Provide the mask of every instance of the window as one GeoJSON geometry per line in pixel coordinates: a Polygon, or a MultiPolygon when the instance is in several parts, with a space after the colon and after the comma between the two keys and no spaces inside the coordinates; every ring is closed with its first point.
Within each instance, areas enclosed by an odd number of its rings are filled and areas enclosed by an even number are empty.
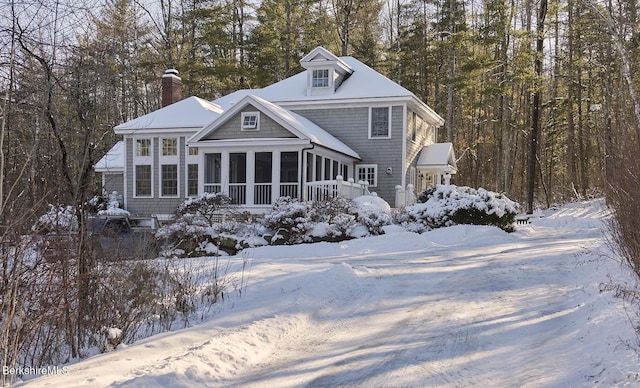
{"type": "Polygon", "coordinates": [[[138,197],[149,197],[152,195],[151,172],[151,165],[135,165],[135,195],[138,197]]]}
{"type": "Polygon", "coordinates": [[[323,179],[322,170],[323,163],[322,160],[322,156],[316,154],[315,159],[315,181],[319,181],[323,179]]]}
{"type": "Polygon", "coordinates": [[[168,165],[161,165],[161,196],[178,196],[178,170],[177,165],[173,164],[168,165]]]}
{"type": "Polygon", "coordinates": [[[188,155],[191,156],[195,156],[199,155],[199,149],[196,147],[188,147],[188,155]]]}
{"type": "Polygon", "coordinates": [[[369,164],[365,165],[356,165],[356,177],[358,182],[363,181],[367,181],[371,187],[377,187],[377,165],[373,164],[369,164]]]}
{"type": "Polygon", "coordinates": [[[298,167],[299,169],[298,160],[299,156],[298,152],[282,152],[280,162],[280,196],[285,197],[298,198],[298,167]]]}
{"type": "Polygon", "coordinates": [[[205,157],[204,164],[204,191],[210,193],[216,193],[221,192],[221,153],[207,153],[203,156],[205,157]]]}
{"type": "Polygon", "coordinates": [[[259,112],[243,112],[241,115],[242,123],[242,127],[241,125],[242,130],[258,130],[259,128],[259,112]]]}
{"type": "Polygon", "coordinates": [[[272,167],[273,157],[271,152],[255,152],[255,175],[254,198],[254,204],[260,205],[272,203],[272,174],[273,170],[272,167]]]}
{"type": "Polygon", "coordinates": [[[162,155],[165,156],[177,156],[178,152],[177,139],[175,138],[169,138],[165,139],[162,139],[162,155]]]}
{"type": "Polygon", "coordinates": [[[285,183],[298,182],[298,152],[281,152],[280,182],[285,183]]]}
{"type": "Polygon", "coordinates": [[[231,197],[235,204],[241,205],[246,203],[246,184],[247,160],[246,153],[229,153],[229,196],[231,197]]]}
{"type": "Polygon", "coordinates": [[[328,158],[324,158],[324,180],[328,180],[332,179],[331,174],[331,160],[328,158]]]}
{"type": "Polygon", "coordinates": [[[198,196],[198,164],[188,164],[187,169],[187,196],[198,196]]]}
{"type": "Polygon", "coordinates": [[[147,157],[147,156],[151,156],[151,139],[136,139],[136,156],[147,157]]]}
{"type": "Polygon", "coordinates": [[[322,69],[318,70],[312,70],[312,87],[316,88],[323,87],[328,87],[329,85],[329,69],[322,69]]]}
{"type": "Polygon", "coordinates": [[[390,138],[390,107],[372,107],[370,110],[370,138],[390,138]]]}

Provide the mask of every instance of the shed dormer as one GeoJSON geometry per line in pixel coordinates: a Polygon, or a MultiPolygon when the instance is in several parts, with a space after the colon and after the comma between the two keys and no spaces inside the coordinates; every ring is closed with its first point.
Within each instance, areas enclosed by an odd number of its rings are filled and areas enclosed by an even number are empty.
{"type": "Polygon", "coordinates": [[[352,74],[353,70],[343,61],[327,50],[322,47],[317,47],[300,60],[301,66],[307,70],[307,95],[312,96],[333,94],[346,79],[352,74]]]}

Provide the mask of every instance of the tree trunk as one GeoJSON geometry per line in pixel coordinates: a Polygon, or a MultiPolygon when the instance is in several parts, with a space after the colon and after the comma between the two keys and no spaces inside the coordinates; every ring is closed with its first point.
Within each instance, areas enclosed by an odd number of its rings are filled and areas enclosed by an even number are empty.
{"type": "Polygon", "coordinates": [[[527,213],[532,214],[533,210],[536,182],[537,148],[538,150],[539,135],[541,131],[542,107],[542,88],[540,84],[542,76],[542,65],[544,42],[544,26],[547,9],[547,0],[541,0],[537,19],[536,40],[536,55],[534,63],[535,74],[538,79],[538,85],[536,85],[533,100],[533,105],[531,131],[529,142],[529,156],[527,170],[527,213]]]}

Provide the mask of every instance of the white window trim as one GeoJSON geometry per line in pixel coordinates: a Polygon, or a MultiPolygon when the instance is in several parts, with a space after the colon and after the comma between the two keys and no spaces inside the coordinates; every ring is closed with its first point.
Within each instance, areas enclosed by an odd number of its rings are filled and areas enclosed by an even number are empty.
{"type": "Polygon", "coordinates": [[[153,160],[154,148],[153,138],[148,138],[133,138],[133,169],[132,173],[133,177],[133,198],[153,198],[155,193],[154,186],[154,176],[153,172],[154,168],[153,160]],[[136,165],[149,165],[151,172],[151,195],[137,195],[137,172],[136,165]],[[142,156],[138,155],[138,140],[149,140],[149,156],[142,156]]]}
{"type": "Polygon", "coordinates": [[[242,112],[241,115],[241,131],[259,131],[260,129],[260,112],[258,111],[254,111],[250,112],[242,112]],[[244,123],[245,119],[245,117],[251,117],[249,116],[254,116],[256,117],[256,121],[255,125],[246,126],[244,123]]]}
{"type": "Polygon", "coordinates": [[[391,137],[392,110],[390,106],[373,106],[369,108],[369,117],[368,134],[368,138],[376,140],[379,139],[390,139],[391,137]],[[380,108],[388,108],[388,132],[387,136],[372,136],[372,126],[373,122],[372,117],[373,113],[373,109],[377,109],[380,108]]]}
{"type": "Polygon", "coordinates": [[[373,183],[369,185],[371,186],[369,187],[377,187],[378,181],[377,183],[378,177],[378,165],[376,164],[357,164],[355,167],[355,171],[354,175],[358,182],[362,180],[360,179],[359,178],[360,174],[360,170],[365,169],[373,169],[373,183]]]}
{"type": "Polygon", "coordinates": [[[176,137],[162,137],[158,139],[158,146],[159,150],[158,155],[159,159],[158,178],[159,186],[160,198],[180,198],[180,183],[182,175],[179,166],[180,155],[182,151],[180,148],[180,139],[176,137]],[[162,172],[162,165],[176,165],[177,177],[176,183],[177,185],[177,191],[175,195],[174,194],[168,195],[163,193],[162,188],[163,179],[162,172]],[[163,155],[163,141],[166,139],[175,139],[176,143],[176,155],[163,155]]]}

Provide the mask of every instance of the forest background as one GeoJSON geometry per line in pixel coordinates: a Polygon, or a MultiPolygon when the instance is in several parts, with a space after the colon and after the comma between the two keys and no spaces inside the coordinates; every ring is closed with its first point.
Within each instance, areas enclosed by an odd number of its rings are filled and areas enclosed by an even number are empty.
{"type": "MultiPolygon", "coordinates": [[[[453,142],[459,161],[455,184],[496,190],[526,205],[526,210],[604,195],[612,211],[611,238],[633,271],[640,275],[640,101],[635,89],[640,85],[640,10],[636,0],[109,0],[0,0],[0,356],[2,365],[55,365],[92,354],[87,350],[100,344],[98,332],[117,321],[123,328],[156,313],[153,275],[162,278],[167,273],[141,261],[112,261],[93,250],[85,223],[91,210],[88,200],[101,192],[100,181],[92,166],[118,141],[112,127],[160,108],[160,77],[168,67],[181,71],[184,97],[194,95],[211,100],[241,88],[260,88],[300,72],[300,57],[320,45],[339,55],[352,55],[408,89],[446,119],[438,140],[453,142]],[[34,234],[32,226],[51,205],[69,207],[80,223],[49,240],[34,234]]],[[[640,292],[625,289],[622,293],[640,304],[640,292]]]]}

